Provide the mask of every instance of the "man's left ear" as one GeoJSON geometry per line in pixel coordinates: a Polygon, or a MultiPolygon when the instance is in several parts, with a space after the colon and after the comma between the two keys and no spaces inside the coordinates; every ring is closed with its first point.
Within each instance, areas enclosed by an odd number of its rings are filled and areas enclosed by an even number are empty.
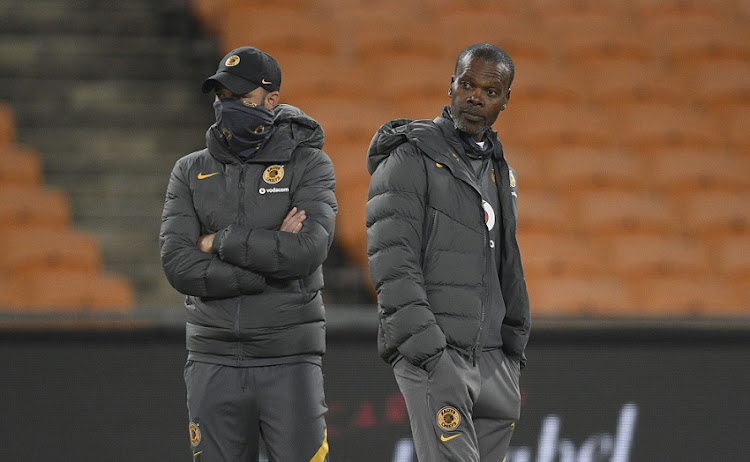
{"type": "Polygon", "coordinates": [[[279,102],[280,95],[279,91],[268,92],[264,101],[264,107],[267,109],[271,110],[280,103],[279,102]]]}
{"type": "Polygon", "coordinates": [[[511,93],[511,89],[509,88],[507,92],[505,101],[502,106],[501,110],[505,110],[510,99],[511,93]]]}

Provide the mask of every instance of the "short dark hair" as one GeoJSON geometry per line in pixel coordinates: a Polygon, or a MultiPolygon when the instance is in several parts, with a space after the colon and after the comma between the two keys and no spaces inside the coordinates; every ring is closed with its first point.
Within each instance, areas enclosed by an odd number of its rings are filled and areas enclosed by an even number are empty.
{"type": "Polygon", "coordinates": [[[457,73],[463,60],[468,57],[472,59],[481,59],[490,62],[503,65],[507,67],[509,71],[509,76],[508,87],[510,87],[514,77],[515,68],[513,61],[507,52],[493,44],[485,43],[478,43],[466,47],[458,56],[456,61],[455,72],[457,73]]]}

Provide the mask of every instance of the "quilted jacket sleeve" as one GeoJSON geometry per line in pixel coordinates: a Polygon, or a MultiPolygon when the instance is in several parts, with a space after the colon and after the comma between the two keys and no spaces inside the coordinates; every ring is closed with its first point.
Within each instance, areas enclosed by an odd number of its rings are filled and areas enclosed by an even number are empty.
{"type": "Polygon", "coordinates": [[[335,188],[335,178],[333,165],[329,158],[323,151],[313,150],[298,185],[292,193],[292,204],[307,213],[301,232],[295,234],[281,231],[255,228],[251,229],[241,225],[232,225],[218,232],[214,246],[220,257],[225,261],[276,279],[298,279],[308,276],[321,266],[326,258],[333,239],[337,209],[337,203],[334,192],[335,188]]]}
{"type": "Polygon", "coordinates": [[[200,235],[200,224],[193,205],[192,195],[183,174],[179,160],[171,174],[167,190],[160,233],[160,251],[162,266],[168,280],[174,288],[185,295],[222,298],[262,292],[266,286],[265,278],[257,273],[241,268],[223,261],[215,255],[206,253],[199,250],[196,243],[200,235]]]}
{"type": "Polygon", "coordinates": [[[378,167],[372,175],[366,212],[369,265],[372,281],[377,291],[380,310],[380,322],[381,338],[388,350],[395,349],[413,364],[420,366],[440,352],[446,345],[445,335],[438,325],[430,308],[425,289],[421,264],[422,258],[426,187],[425,171],[421,153],[410,145],[404,144],[391,153],[378,167]]]}

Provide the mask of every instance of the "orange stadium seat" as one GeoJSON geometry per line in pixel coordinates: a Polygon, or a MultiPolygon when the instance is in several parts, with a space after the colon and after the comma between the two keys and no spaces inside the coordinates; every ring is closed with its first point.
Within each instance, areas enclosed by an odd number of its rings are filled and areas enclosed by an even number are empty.
{"type": "Polygon", "coordinates": [[[524,195],[529,191],[539,191],[544,190],[549,186],[548,171],[545,158],[527,150],[511,144],[503,145],[505,158],[511,167],[516,171],[517,187],[520,194],[524,195]]]}
{"type": "Polygon", "coordinates": [[[336,225],[336,237],[343,247],[348,256],[363,267],[367,267],[367,246],[365,213],[368,194],[369,182],[362,181],[358,183],[352,183],[343,188],[338,188],[336,194],[339,204],[339,212],[336,225]]]}
{"type": "Polygon", "coordinates": [[[635,232],[660,234],[674,232],[677,226],[677,213],[674,205],[659,194],[647,192],[613,191],[595,191],[582,193],[575,203],[577,210],[577,224],[582,231],[598,234],[627,234],[635,232]]]}
{"type": "Polygon", "coordinates": [[[729,114],[725,121],[726,135],[730,145],[737,150],[745,153],[750,152],[750,130],[747,129],[750,127],[750,108],[744,107],[729,114]]]}
{"type": "Polygon", "coordinates": [[[737,62],[750,63],[750,35],[745,28],[736,29],[729,27],[724,27],[706,31],[698,30],[686,30],[679,33],[671,34],[665,44],[664,54],[670,61],[680,65],[692,65],[696,63],[709,61],[718,62],[737,62]]]}
{"type": "Polygon", "coordinates": [[[684,225],[687,230],[701,233],[718,234],[742,234],[750,232],[750,192],[738,193],[723,191],[715,191],[711,192],[695,192],[681,196],[682,206],[685,210],[684,225]]]}
{"type": "Polygon", "coordinates": [[[670,107],[660,104],[644,104],[622,107],[615,117],[620,124],[621,145],[638,150],[651,150],[677,147],[682,148],[721,148],[726,144],[724,138],[720,134],[718,121],[706,114],[693,110],[689,107],[670,107]]]}
{"type": "Polygon", "coordinates": [[[32,149],[27,147],[15,145],[0,145],[0,184],[4,187],[9,185],[31,187],[39,185],[42,179],[42,172],[40,159],[36,152],[32,149]]]}
{"type": "Polygon", "coordinates": [[[506,19],[516,17],[520,17],[526,12],[526,5],[524,1],[520,0],[507,0],[502,2],[494,0],[428,0],[423,3],[432,15],[440,16],[453,17],[453,15],[460,15],[467,11],[476,12],[485,15],[489,15],[498,16],[506,19]]]}
{"type": "Polygon", "coordinates": [[[750,1],[746,0],[735,0],[734,2],[737,9],[737,13],[742,17],[746,19],[750,19],[750,1]]]}
{"type": "Polygon", "coordinates": [[[134,295],[130,283],[124,278],[104,273],[97,273],[56,270],[31,273],[26,280],[29,293],[28,309],[48,311],[87,312],[93,311],[102,312],[126,312],[132,309],[134,302],[134,295]]]}
{"type": "Polygon", "coordinates": [[[22,277],[15,275],[11,275],[0,271],[0,311],[20,311],[29,306],[29,291],[25,281],[22,277]]]}
{"type": "Polygon", "coordinates": [[[14,143],[16,139],[15,115],[12,109],[8,106],[0,102],[0,146],[14,143]]]}
{"type": "Polygon", "coordinates": [[[646,40],[638,29],[631,27],[629,23],[615,19],[606,18],[599,21],[573,28],[567,28],[560,34],[561,50],[565,59],[574,64],[586,63],[599,61],[605,63],[611,60],[627,60],[636,65],[640,65],[651,62],[655,59],[652,45],[646,40]]]}
{"type": "Polygon", "coordinates": [[[368,144],[379,127],[392,117],[385,104],[374,103],[366,105],[343,98],[314,98],[308,99],[298,98],[296,102],[302,110],[318,121],[323,127],[327,142],[335,143],[346,142],[363,142],[368,144]]]}
{"type": "Polygon", "coordinates": [[[531,62],[516,68],[514,82],[512,86],[512,95],[511,104],[521,106],[537,103],[557,103],[578,102],[584,99],[588,90],[582,85],[579,77],[574,75],[566,69],[562,68],[554,63],[545,61],[546,62],[531,62]]]}
{"type": "Polygon", "coordinates": [[[324,149],[331,158],[334,165],[337,183],[337,190],[351,183],[369,183],[370,176],[366,164],[366,155],[369,144],[364,140],[356,142],[334,142],[326,143],[324,149]]]}
{"type": "Polygon", "coordinates": [[[582,19],[581,23],[589,23],[608,18],[621,16],[624,8],[618,2],[589,0],[564,1],[556,0],[527,0],[526,4],[532,14],[540,18],[543,27],[561,27],[566,28],[580,25],[577,20],[582,19]]]}
{"type": "Polygon", "coordinates": [[[546,152],[543,157],[546,166],[551,173],[549,177],[549,186],[554,187],[561,191],[572,191],[598,189],[640,190],[647,185],[646,171],[641,158],[631,152],[605,148],[569,147],[554,149],[546,152]]]}
{"type": "Polygon", "coordinates": [[[277,58],[282,69],[282,89],[281,94],[282,102],[296,105],[305,99],[344,98],[354,101],[367,101],[372,98],[374,91],[372,83],[368,81],[368,72],[363,68],[344,64],[337,57],[299,54],[294,56],[284,55],[277,58]]]}
{"type": "Polygon", "coordinates": [[[750,62],[727,62],[711,63],[701,66],[696,66],[698,70],[693,87],[697,100],[701,105],[712,108],[718,112],[724,111],[727,106],[740,106],[750,111],[750,62]]]}
{"type": "Polygon", "coordinates": [[[608,115],[582,104],[548,103],[527,104],[523,106],[514,106],[511,102],[506,112],[502,116],[502,124],[498,130],[503,139],[512,143],[517,143],[531,150],[553,149],[562,146],[582,146],[594,147],[611,146],[614,141],[614,134],[612,128],[612,123],[608,115]]]}
{"type": "Polygon", "coordinates": [[[607,276],[536,276],[532,275],[527,278],[527,282],[532,310],[532,316],[594,316],[605,317],[637,315],[638,306],[636,296],[628,285],[619,279],[607,276]]]}
{"type": "MultiPolygon", "coordinates": [[[[750,234],[742,234],[744,235],[726,237],[722,239],[717,243],[718,249],[719,268],[723,274],[745,279],[750,283],[750,234]]],[[[748,303],[748,309],[750,312],[750,299],[746,299],[748,303]]]]}
{"type": "Polygon", "coordinates": [[[70,224],[70,205],[67,197],[62,191],[43,187],[27,187],[9,186],[0,188],[0,222],[5,228],[35,226],[59,229],[66,227],[70,224]]]}
{"type": "Polygon", "coordinates": [[[582,88],[586,89],[587,96],[591,102],[608,108],[616,108],[622,105],[650,103],[657,103],[676,106],[685,102],[686,97],[690,97],[694,91],[688,86],[691,82],[686,76],[672,72],[666,72],[656,66],[644,65],[635,65],[631,62],[618,61],[601,67],[596,72],[592,72],[584,66],[572,68],[572,72],[582,88]]]}
{"type": "Polygon", "coordinates": [[[601,251],[586,238],[568,233],[552,231],[543,232],[532,231],[519,234],[518,240],[523,258],[525,275],[567,275],[600,274],[605,270],[601,257],[601,251]]]}
{"type": "Polygon", "coordinates": [[[338,40],[332,17],[318,14],[301,14],[297,11],[258,9],[257,2],[236,1],[231,3],[222,15],[219,37],[222,51],[226,52],[239,46],[250,44],[269,53],[281,62],[288,56],[310,55],[323,56],[331,56],[337,52],[338,40]]]}
{"type": "Polygon", "coordinates": [[[742,305],[737,311],[739,315],[744,316],[750,316],[750,309],[747,308],[748,305],[747,301],[750,300],[750,278],[745,279],[737,280],[736,279],[735,284],[739,292],[739,300],[742,305]]]}
{"type": "Polygon", "coordinates": [[[43,269],[67,269],[93,272],[99,269],[101,261],[98,243],[93,235],[73,230],[53,230],[45,228],[17,228],[8,230],[0,230],[0,271],[13,272],[19,274],[25,274],[43,269]]]}
{"type": "Polygon", "coordinates": [[[739,152],[720,150],[690,149],[665,149],[647,155],[649,160],[649,175],[648,180],[661,189],[666,190],[688,191],[698,189],[750,191],[750,157],[739,152]]]}
{"type": "Polygon", "coordinates": [[[571,231],[574,225],[574,219],[570,202],[563,197],[548,191],[533,191],[525,192],[519,189],[518,198],[518,228],[521,233],[536,231],[571,231]]]}
{"type": "Polygon", "coordinates": [[[451,104],[447,92],[448,86],[446,86],[444,91],[432,95],[417,99],[395,100],[389,102],[388,106],[390,118],[405,118],[414,120],[419,119],[433,119],[441,114],[444,105],[451,104]]]}
{"type": "MultiPolygon", "coordinates": [[[[518,69],[522,69],[526,64],[541,62],[548,62],[554,58],[554,42],[544,29],[537,28],[534,34],[528,34],[529,25],[522,22],[512,22],[502,16],[475,10],[466,10],[453,12],[438,19],[441,29],[445,34],[441,37],[433,37],[433,39],[441,41],[450,58],[454,61],[463,48],[473,43],[486,42],[495,43],[509,53],[518,69]]],[[[499,4],[506,2],[493,2],[499,4]]]]}
{"type": "Polygon", "coordinates": [[[631,0],[628,4],[634,14],[640,16],[644,19],[651,19],[655,20],[660,18],[679,17],[720,17],[725,10],[724,7],[725,2],[718,0],[631,0]]]}
{"type": "Polygon", "coordinates": [[[391,10],[385,11],[378,14],[365,9],[356,11],[342,10],[337,15],[337,26],[342,38],[340,48],[344,50],[344,55],[356,58],[365,63],[369,61],[376,63],[393,56],[430,57],[441,57],[445,51],[437,37],[443,36],[436,23],[417,18],[394,14],[391,10]]]}
{"type": "MultiPolygon", "coordinates": [[[[295,0],[303,3],[308,2],[313,3],[331,14],[336,14],[337,11],[346,10],[357,10],[361,11],[369,8],[379,13],[383,13],[386,9],[393,11],[393,8],[399,8],[403,7],[403,3],[399,0],[311,0],[295,0]]],[[[415,9],[419,11],[426,7],[425,2],[421,0],[415,0],[412,4],[415,9]]]]}
{"type": "Polygon", "coordinates": [[[708,276],[704,275],[646,279],[642,284],[642,306],[645,314],[655,316],[682,316],[686,317],[699,316],[717,316],[740,315],[745,317],[748,313],[747,300],[741,300],[737,290],[727,278],[708,276]]]}
{"type": "Polygon", "coordinates": [[[626,235],[607,241],[607,258],[613,271],[628,279],[639,279],[679,274],[705,274],[709,269],[710,250],[708,246],[698,239],[681,237],[673,235],[656,236],[652,235],[626,235]]]}
{"type": "Polygon", "coordinates": [[[704,34],[713,31],[727,28],[732,22],[733,14],[721,2],[671,0],[664,2],[653,2],[653,7],[633,12],[633,19],[639,23],[656,47],[663,51],[665,46],[677,35],[688,33],[704,34]]]}
{"type": "Polygon", "coordinates": [[[230,2],[230,0],[190,0],[191,8],[196,18],[201,26],[210,33],[215,34],[218,32],[221,26],[222,12],[230,2]]]}
{"type": "MultiPolygon", "coordinates": [[[[395,56],[384,58],[378,61],[378,65],[369,72],[370,78],[373,84],[369,95],[389,104],[396,105],[440,97],[447,103],[449,98],[447,94],[450,84],[451,72],[455,63],[451,58],[445,57],[434,58],[430,57],[411,57],[395,56]]],[[[440,110],[436,107],[435,113],[440,110]]]]}

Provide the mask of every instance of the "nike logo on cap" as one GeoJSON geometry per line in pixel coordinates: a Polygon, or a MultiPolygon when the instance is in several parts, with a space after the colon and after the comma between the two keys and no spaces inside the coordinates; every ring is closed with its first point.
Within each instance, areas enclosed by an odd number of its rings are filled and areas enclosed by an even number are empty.
{"type": "Polygon", "coordinates": [[[207,174],[203,174],[202,172],[198,174],[197,177],[200,180],[205,179],[219,174],[221,172],[215,172],[207,174]]]}
{"type": "Polygon", "coordinates": [[[262,79],[261,83],[264,84],[271,84],[273,83],[264,79],[262,79]]]}
{"type": "Polygon", "coordinates": [[[462,435],[460,433],[449,436],[447,436],[443,434],[441,434],[440,438],[442,442],[446,442],[458,437],[462,435]]]}

